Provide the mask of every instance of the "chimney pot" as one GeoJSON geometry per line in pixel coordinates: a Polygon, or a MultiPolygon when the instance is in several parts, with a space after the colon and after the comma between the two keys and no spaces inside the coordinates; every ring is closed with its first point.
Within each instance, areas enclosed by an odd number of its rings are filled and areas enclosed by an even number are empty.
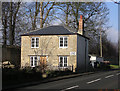
{"type": "Polygon", "coordinates": [[[84,16],[80,15],[79,24],[79,25],[78,29],[79,27],[78,32],[79,34],[83,35],[83,21],[82,17],[84,16]]]}
{"type": "Polygon", "coordinates": [[[80,19],[82,19],[82,15],[80,15],[80,19]]]}

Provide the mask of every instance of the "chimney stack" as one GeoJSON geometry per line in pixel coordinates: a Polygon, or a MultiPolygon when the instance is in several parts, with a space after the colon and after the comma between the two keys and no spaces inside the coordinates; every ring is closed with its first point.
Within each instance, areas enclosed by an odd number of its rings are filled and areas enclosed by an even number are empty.
{"type": "Polygon", "coordinates": [[[83,35],[83,27],[84,29],[83,24],[83,17],[84,16],[80,15],[79,25],[78,29],[78,33],[82,35],[83,35]]]}

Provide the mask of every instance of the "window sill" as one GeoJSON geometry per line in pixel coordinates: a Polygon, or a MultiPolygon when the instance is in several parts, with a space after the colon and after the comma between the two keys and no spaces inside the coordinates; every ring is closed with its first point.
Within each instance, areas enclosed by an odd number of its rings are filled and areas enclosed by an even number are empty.
{"type": "Polygon", "coordinates": [[[58,47],[61,48],[69,48],[67,47],[58,47]]]}
{"type": "Polygon", "coordinates": [[[69,68],[67,67],[57,67],[60,68],[69,68]]]}
{"type": "Polygon", "coordinates": [[[38,47],[31,47],[32,49],[35,48],[40,48],[38,47]]]}

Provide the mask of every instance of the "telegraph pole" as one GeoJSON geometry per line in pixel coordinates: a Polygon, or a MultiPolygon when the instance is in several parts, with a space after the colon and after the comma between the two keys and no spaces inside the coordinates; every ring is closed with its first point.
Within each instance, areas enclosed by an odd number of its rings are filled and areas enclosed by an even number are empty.
{"type": "Polygon", "coordinates": [[[100,25],[100,57],[102,57],[102,34],[101,27],[101,23],[100,25]]]}

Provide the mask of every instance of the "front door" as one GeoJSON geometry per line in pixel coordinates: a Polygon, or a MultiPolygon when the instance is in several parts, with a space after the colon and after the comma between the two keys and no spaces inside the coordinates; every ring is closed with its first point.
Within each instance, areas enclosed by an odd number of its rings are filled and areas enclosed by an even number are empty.
{"type": "Polygon", "coordinates": [[[46,64],[46,57],[44,56],[45,57],[40,57],[40,63],[42,64],[46,64]]]}
{"type": "Polygon", "coordinates": [[[41,66],[43,70],[47,67],[46,62],[46,56],[41,56],[40,59],[40,66],[41,66]]]}

